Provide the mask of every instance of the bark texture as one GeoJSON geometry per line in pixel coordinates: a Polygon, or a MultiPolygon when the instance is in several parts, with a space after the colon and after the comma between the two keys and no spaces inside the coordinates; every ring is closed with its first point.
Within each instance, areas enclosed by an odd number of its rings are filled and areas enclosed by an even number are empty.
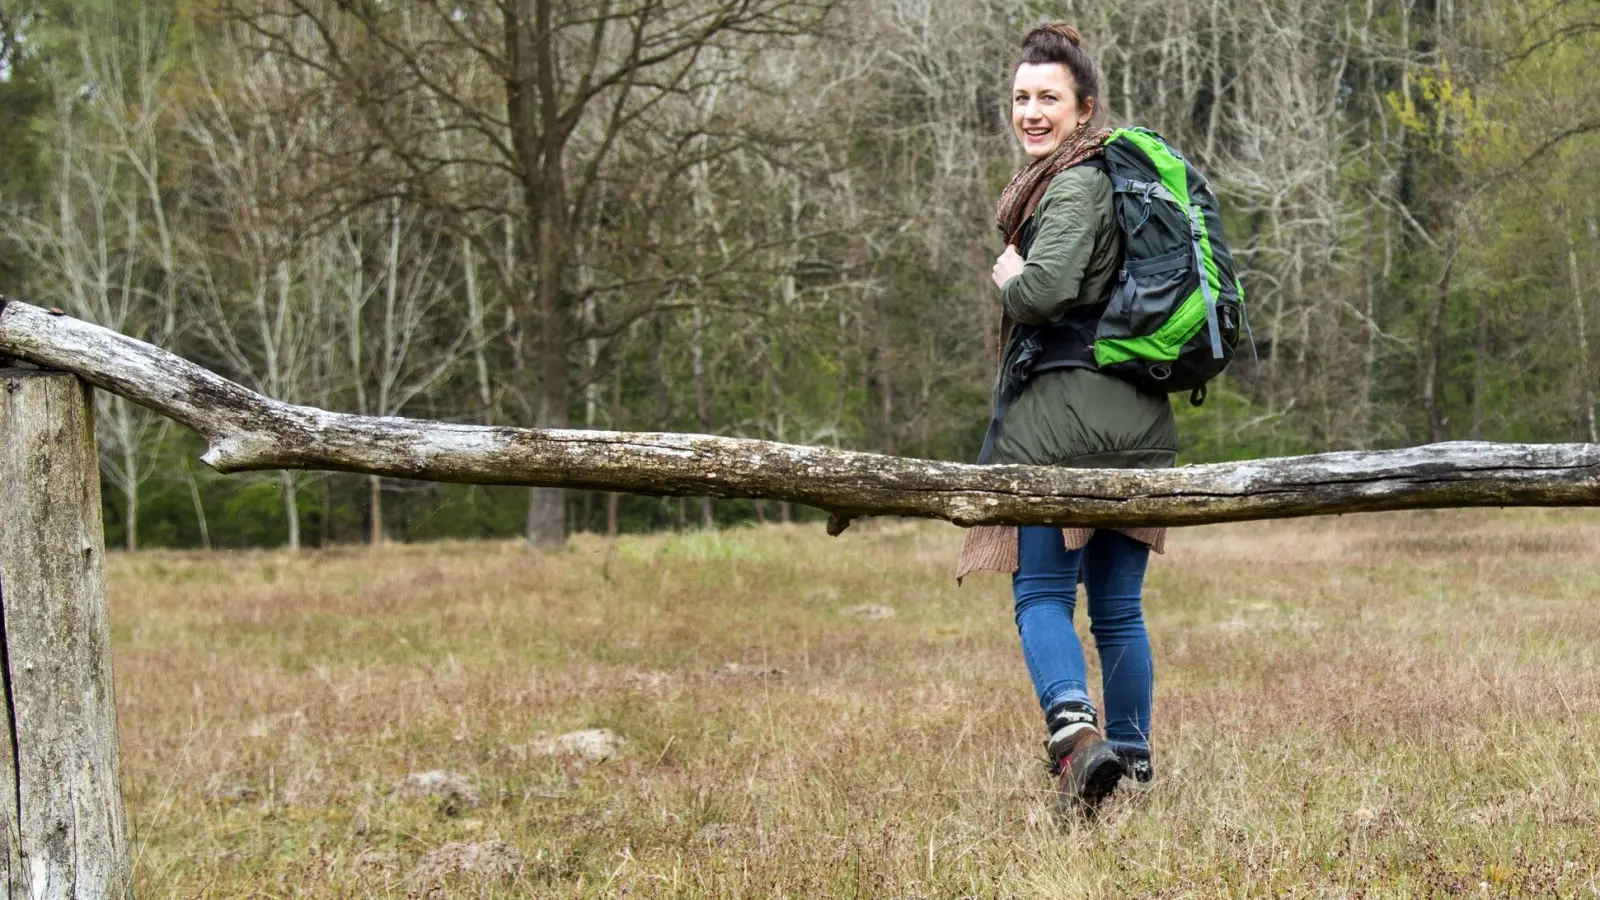
{"type": "Polygon", "coordinates": [[[1600,444],[1533,445],[1456,442],[1382,452],[1346,452],[1162,470],[1120,470],[970,465],[703,435],[489,427],[398,418],[354,416],[272,401],[163,350],[94,325],[14,301],[0,311],[0,353],[69,372],[168,416],[199,432],[211,445],[201,459],[220,472],[271,469],[321,469],[436,481],[610,490],[660,495],[765,498],[806,504],[833,513],[835,533],[854,516],[889,515],[941,518],[960,524],[1053,524],[1067,526],[1172,526],[1384,510],[1480,506],[1600,506],[1600,444]]]}
{"type": "Polygon", "coordinates": [[[87,386],[70,374],[0,369],[0,547],[0,591],[7,742],[0,750],[0,819],[4,833],[0,865],[9,897],[36,900],[130,897],[131,864],[120,784],[119,747],[113,694],[105,584],[99,476],[91,399],[87,386]]]}

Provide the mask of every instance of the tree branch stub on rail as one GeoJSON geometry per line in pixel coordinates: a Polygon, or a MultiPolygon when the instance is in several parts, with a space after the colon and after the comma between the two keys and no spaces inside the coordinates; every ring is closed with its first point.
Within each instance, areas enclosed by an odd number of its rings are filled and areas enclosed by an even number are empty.
{"type": "Polygon", "coordinates": [[[448,482],[567,487],[668,495],[780,499],[829,510],[836,528],[854,516],[879,515],[933,517],[959,524],[1180,525],[1385,510],[1478,506],[1600,506],[1600,444],[1529,445],[1456,442],[1382,452],[1347,452],[1160,470],[1123,470],[971,465],[695,434],[523,429],[344,414],[276,402],[147,343],[15,300],[0,310],[0,354],[67,371],[176,420],[202,434],[211,446],[201,459],[220,472],[283,468],[339,471],[448,482]]]}

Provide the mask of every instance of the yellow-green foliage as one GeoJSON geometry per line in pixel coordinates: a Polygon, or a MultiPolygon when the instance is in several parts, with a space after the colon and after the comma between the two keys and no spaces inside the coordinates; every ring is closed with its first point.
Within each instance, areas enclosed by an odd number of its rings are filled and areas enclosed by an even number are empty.
{"type": "Polygon", "coordinates": [[[1435,68],[1418,72],[1413,77],[1414,93],[1403,93],[1397,90],[1387,93],[1386,100],[1399,123],[1405,128],[1425,136],[1434,150],[1441,150],[1448,141],[1452,142],[1462,157],[1469,160],[1479,151],[1478,147],[1492,135],[1491,123],[1470,87],[1460,84],[1453,75],[1448,61],[1443,61],[1435,68]],[[1420,96],[1423,106],[1416,103],[1420,96]]]}
{"type": "Polygon", "coordinates": [[[1155,786],[1121,794],[1098,825],[1053,820],[1040,753],[1042,728],[1016,644],[1005,578],[978,574],[959,590],[950,578],[960,531],[933,523],[862,522],[836,540],[814,525],[619,539],[578,538],[567,552],[539,554],[513,543],[454,544],[308,553],[149,554],[111,559],[118,701],[140,897],[660,896],[665,897],[1594,897],[1600,850],[1599,518],[1589,512],[1491,512],[1364,516],[1180,531],[1151,569],[1147,602],[1157,662],[1155,786]],[[513,879],[459,875],[440,884],[411,875],[421,860],[446,843],[507,841],[525,860],[513,879]],[[482,805],[402,797],[393,788],[406,773],[439,769],[465,774],[482,794],[482,805]],[[608,728],[626,739],[618,758],[594,764],[542,753],[544,739],[580,728],[608,728]],[[861,603],[892,607],[893,618],[855,618],[845,611],[861,603]]]}

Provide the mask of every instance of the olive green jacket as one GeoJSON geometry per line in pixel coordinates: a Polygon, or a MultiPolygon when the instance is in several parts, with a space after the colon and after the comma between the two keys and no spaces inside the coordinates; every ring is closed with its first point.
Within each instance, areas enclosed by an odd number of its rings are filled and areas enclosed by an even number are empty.
{"type": "MultiPolygon", "coordinates": [[[[991,462],[1112,468],[1152,468],[1173,466],[1179,445],[1176,425],[1167,396],[1143,391],[1126,381],[1085,368],[1050,369],[1032,377],[1009,410],[996,442],[991,462]]],[[[1114,215],[1110,177],[1098,169],[1079,165],[1054,177],[1033,213],[1034,237],[1022,273],[1006,282],[1000,295],[1009,320],[1030,325],[1046,324],[1074,306],[1105,301],[1113,287],[1120,262],[1121,236],[1114,215]]],[[[1001,373],[1008,371],[1021,346],[1014,328],[1003,345],[1001,373]]],[[[995,398],[999,398],[1003,377],[996,381],[995,398]]]]}

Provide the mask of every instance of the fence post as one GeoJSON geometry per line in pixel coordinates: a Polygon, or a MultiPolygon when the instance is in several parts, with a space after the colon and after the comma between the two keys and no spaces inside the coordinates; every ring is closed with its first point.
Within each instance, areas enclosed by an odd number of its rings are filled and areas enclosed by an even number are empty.
{"type": "Polygon", "coordinates": [[[130,897],[131,864],[120,784],[119,747],[111,672],[98,469],[91,389],[71,374],[0,368],[0,686],[5,691],[0,742],[0,871],[9,898],[81,900],[130,897]]]}

